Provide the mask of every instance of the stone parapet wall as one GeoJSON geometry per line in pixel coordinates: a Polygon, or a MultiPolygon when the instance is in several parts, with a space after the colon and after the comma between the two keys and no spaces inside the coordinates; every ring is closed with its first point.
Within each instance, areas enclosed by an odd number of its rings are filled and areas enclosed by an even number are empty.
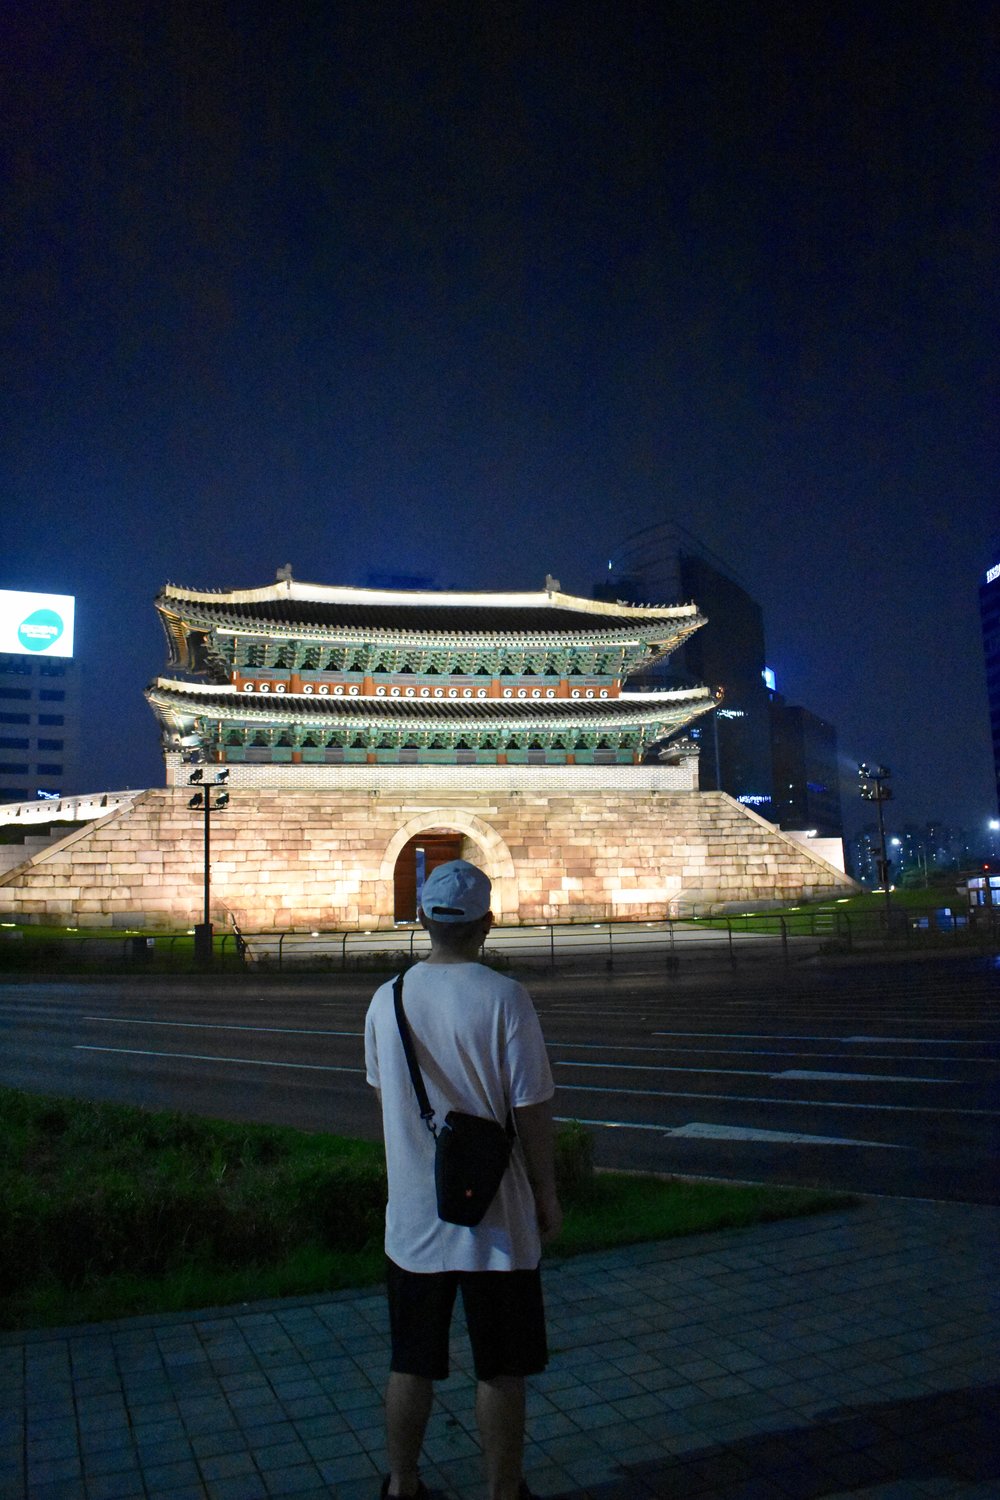
{"type": "MultiPolygon", "coordinates": [[[[220,924],[234,917],[245,931],[392,927],[395,859],[411,837],[447,829],[463,835],[463,853],[483,866],[494,881],[494,909],[500,922],[660,919],[713,905],[791,900],[846,893],[856,888],[843,874],[725,795],[623,788],[619,791],[541,790],[450,791],[233,789],[231,804],[211,820],[212,916],[220,924]]],[[[0,911],[9,919],[93,926],[143,925],[151,929],[188,928],[201,918],[204,822],[186,786],[146,791],[130,806],[73,833],[0,881],[0,911]]]]}
{"type": "MultiPolygon", "coordinates": [[[[260,790],[399,792],[406,791],[451,792],[554,791],[697,791],[698,755],[680,757],[677,764],[637,765],[485,765],[463,764],[421,765],[339,765],[241,762],[211,767],[209,774],[226,769],[230,787],[260,790]]],[[[167,784],[187,787],[193,767],[173,751],[166,756],[167,784]]]]}

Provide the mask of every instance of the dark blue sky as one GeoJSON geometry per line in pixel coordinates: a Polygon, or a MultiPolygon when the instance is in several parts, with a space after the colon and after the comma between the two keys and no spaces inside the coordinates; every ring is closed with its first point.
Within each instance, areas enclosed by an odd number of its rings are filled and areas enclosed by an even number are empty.
{"type": "Polygon", "coordinates": [[[446,587],[540,587],[547,573],[588,594],[613,547],[639,526],[676,519],[731,563],[764,608],[770,660],[785,694],[836,723],[845,759],[881,758],[894,767],[899,818],[939,816],[977,826],[995,809],[975,587],[1000,552],[996,381],[997,39],[993,6],[973,4],[550,3],[124,4],[39,1],[4,11],[1,86],[6,216],[1,586],[75,593],[90,715],[86,773],[95,786],[162,783],[156,732],[141,691],[165,660],[151,599],[166,580],[197,586],[265,584],[286,560],[303,580],[360,583],[373,570],[432,575],[446,587]]]}

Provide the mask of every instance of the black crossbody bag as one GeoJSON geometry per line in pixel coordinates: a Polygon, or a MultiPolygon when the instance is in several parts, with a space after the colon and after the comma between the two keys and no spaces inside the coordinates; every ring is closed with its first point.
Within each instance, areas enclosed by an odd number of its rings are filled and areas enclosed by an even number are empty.
{"type": "Polygon", "coordinates": [[[398,975],[393,984],[393,996],[396,1019],[421,1116],[435,1140],[435,1181],[438,1215],[445,1222],[471,1227],[479,1224],[496,1195],[508,1164],[516,1135],[512,1118],[508,1113],[506,1128],[494,1120],[450,1110],[441,1129],[437,1128],[417,1060],[402,1001],[403,975],[398,975]]]}

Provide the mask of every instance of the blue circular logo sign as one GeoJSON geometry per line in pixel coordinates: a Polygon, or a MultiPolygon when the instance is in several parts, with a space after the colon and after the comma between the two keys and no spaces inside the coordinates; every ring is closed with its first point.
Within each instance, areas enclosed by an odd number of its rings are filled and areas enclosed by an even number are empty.
{"type": "Polygon", "coordinates": [[[33,612],[23,620],[18,628],[18,638],[22,646],[29,651],[40,652],[47,650],[60,638],[64,629],[63,621],[59,614],[49,608],[42,608],[33,612]]]}

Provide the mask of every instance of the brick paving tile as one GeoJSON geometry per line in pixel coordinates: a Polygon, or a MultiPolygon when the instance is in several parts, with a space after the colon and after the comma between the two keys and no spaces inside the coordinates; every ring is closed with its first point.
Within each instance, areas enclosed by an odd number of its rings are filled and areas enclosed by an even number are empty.
{"type": "MultiPolygon", "coordinates": [[[[630,1249],[551,1266],[545,1286],[552,1318],[553,1363],[531,1386],[527,1472],[538,1495],[619,1500],[682,1494],[712,1500],[812,1500],[865,1487],[866,1500],[914,1500],[925,1494],[972,1500],[999,1493],[997,1382],[1000,1312],[987,1291],[997,1211],[966,1206],[883,1202],[821,1218],[630,1249]]],[[[265,1304],[258,1309],[125,1321],[102,1328],[0,1336],[0,1491],[12,1500],[237,1500],[289,1496],[368,1500],[385,1465],[381,1404],[387,1341],[384,1297],[365,1292],[265,1304]]],[[[483,1490],[465,1334],[453,1342],[453,1380],[439,1388],[424,1474],[450,1500],[469,1500],[483,1490]]]]}
{"type": "Polygon", "coordinates": [[[145,1490],[141,1477],[136,1472],[101,1476],[88,1480],[87,1485],[88,1500],[127,1500],[133,1496],[145,1496],[145,1490]]]}
{"type": "Polygon", "coordinates": [[[206,1481],[204,1487],[208,1500],[267,1500],[267,1492],[263,1480],[258,1476],[242,1475],[235,1478],[206,1481]]]}

